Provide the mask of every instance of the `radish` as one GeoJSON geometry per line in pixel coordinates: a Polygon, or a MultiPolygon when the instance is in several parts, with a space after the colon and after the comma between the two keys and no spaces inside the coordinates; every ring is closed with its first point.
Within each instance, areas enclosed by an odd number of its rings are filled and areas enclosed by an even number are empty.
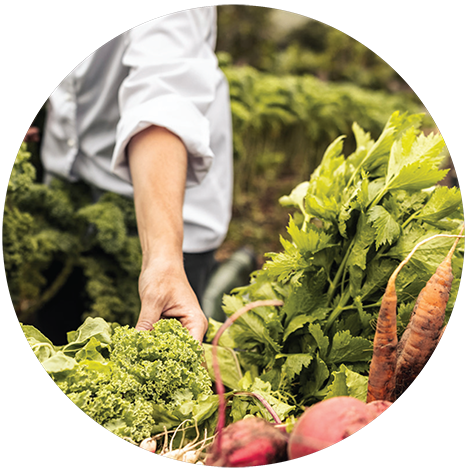
{"type": "MultiPolygon", "coordinates": [[[[208,452],[205,461],[206,465],[229,467],[246,467],[271,464],[288,460],[287,450],[288,438],[284,427],[278,427],[274,424],[257,417],[249,417],[225,427],[225,406],[224,386],[221,378],[216,351],[219,339],[224,331],[243,314],[256,307],[263,306],[280,306],[284,303],[279,300],[260,300],[250,303],[240,309],[225,321],[216,334],[212,342],[213,348],[213,366],[215,377],[215,386],[219,399],[218,420],[216,429],[217,433],[214,441],[208,452]]],[[[277,425],[282,426],[280,420],[269,404],[258,395],[253,395],[266,407],[277,425]]],[[[235,394],[244,394],[247,392],[235,392],[235,394]]]]}
{"type": "Polygon", "coordinates": [[[288,452],[289,459],[294,459],[311,454],[328,447],[346,438],[366,425],[378,416],[384,406],[381,402],[372,406],[352,397],[341,396],[328,399],[318,403],[306,410],[295,425],[289,439],[288,452]]]}
{"type": "Polygon", "coordinates": [[[368,409],[371,416],[372,417],[370,421],[374,420],[377,417],[388,408],[392,405],[392,402],[383,400],[376,400],[366,404],[367,409],[368,409]]]}
{"type": "Polygon", "coordinates": [[[246,467],[264,465],[276,463],[288,460],[287,451],[288,437],[286,433],[272,424],[258,417],[249,417],[231,424],[227,427],[223,429],[220,435],[220,444],[214,443],[210,449],[205,460],[205,465],[223,467],[246,467]]]}

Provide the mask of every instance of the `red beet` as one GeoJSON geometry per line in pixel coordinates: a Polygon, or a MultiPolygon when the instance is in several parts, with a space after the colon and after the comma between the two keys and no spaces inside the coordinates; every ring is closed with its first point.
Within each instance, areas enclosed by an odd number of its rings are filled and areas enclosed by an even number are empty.
{"type": "Polygon", "coordinates": [[[392,403],[388,401],[380,400],[376,400],[366,404],[367,409],[369,410],[369,413],[371,416],[370,422],[376,418],[383,412],[392,405],[392,403]]]}
{"type": "Polygon", "coordinates": [[[289,459],[293,459],[308,455],[328,447],[346,438],[366,425],[375,418],[374,414],[376,410],[372,407],[368,408],[366,403],[351,397],[335,397],[316,404],[305,411],[295,425],[289,439],[288,452],[289,459]]]}
{"type": "Polygon", "coordinates": [[[250,417],[232,424],[222,430],[219,443],[215,442],[208,452],[207,456],[205,460],[205,465],[223,467],[247,467],[271,464],[288,460],[287,451],[288,437],[284,431],[278,429],[274,425],[256,417],[250,417]]]}

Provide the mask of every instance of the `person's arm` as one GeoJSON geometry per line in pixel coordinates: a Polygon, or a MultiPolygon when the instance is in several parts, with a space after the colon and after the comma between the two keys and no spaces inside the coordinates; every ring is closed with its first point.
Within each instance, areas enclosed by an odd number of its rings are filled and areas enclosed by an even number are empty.
{"type": "Polygon", "coordinates": [[[183,222],[182,213],[187,171],[187,154],[185,146],[179,138],[167,129],[156,126],[150,126],[133,137],[127,148],[129,165],[134,189],[134,197],[138,229],[142,248],[143,258],[142,268],[139,280],[139,290],[141,301],[141,310],[136,328],[140,330],[149,330],[161,317],[170,318],[178,318],[196,340],[202,341],[208,324],[184,271],[182,246],[183,238],[183,222]]]}

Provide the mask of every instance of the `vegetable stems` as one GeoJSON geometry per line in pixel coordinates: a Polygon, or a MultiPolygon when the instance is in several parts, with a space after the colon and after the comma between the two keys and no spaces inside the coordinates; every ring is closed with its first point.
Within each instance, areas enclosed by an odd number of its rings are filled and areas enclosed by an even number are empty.
{"type": "Polygon", "coordinates": [[[256,398],[264,407],[269,413],[272,417],[274,421],[277,425],[282,424],[281,420],[275,411],[269,403],[260,395],[254,392],[246,392],[242,391],[244,392],[234,392],[233,394],[234,396],[238,396],[242,395],[249,396],[256,398]]]}
{"type": "MultiPolygon", "coordinates": [[[[219,340],[224,331],[242,315],[255,308],[262,306],[281,306],[284,304],[282,300],[273,299],[271,300],[259,300],[249,303],[237,311],[226,320],[217,332],[212,342],[213,361],[213,367],[215,379],[215,387],[219,398],[218,419],[216,429],[217,433],[220,433],[225,424],[225,414],[226,406],[224,394],[225,392],[217,357],[217,348],[219,340]]],[[[215,441],[216,443],[215,448],[220,450],[220,445],[221,435],[217,434],[215,441]]]]}
{"type": "Polygon", "coordinates": [[[333,296],[345,269],[346,265],[354,243],[355,239],[352,239],[350,242],[345,254],[335,276],[329,288],[327,294],[327,298],[329,304],[333,297],[333,296]]]}
{"type": "Polygon", "coordinates": [[[332,325],[337,318],[344,309],[346,304],[349,300],[351,296],[350,293],[350,287],[348,287],[348,289],[344,292],[342,294],[338,304],[331,313],[328,318],[325,328],[326,332],[329,331],[332,325]]]}

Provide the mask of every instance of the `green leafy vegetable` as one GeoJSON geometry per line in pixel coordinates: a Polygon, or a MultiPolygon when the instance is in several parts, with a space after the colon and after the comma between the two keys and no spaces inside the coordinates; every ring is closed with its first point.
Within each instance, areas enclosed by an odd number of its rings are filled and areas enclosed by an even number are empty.
{"type": "Polygon", "coordinates": [[[138,331],[132,328],[117,325],[113,327],[101,318],[88,318],[82,326],[69,334],[69,344],[59,348],[54,346],[34,327],[23,325],[23,330],[30,344],[43,366],[66,395],[80,408],[93,419],[117,435],[139,441],[156,433],[176,426],[186,419],[204,421],[216,412],[217,401],[213,399],[209,374],[202,366],[203,350],[200,345],[176,319],[160,320],[151,331],[138,331]]]}
{"type": "MultiPolygon", "coordinates": [[[[420,129],[423,115],[394,112],[388,120],[380,136],[375,140],[357,124],[352,127],[357,148],[346,157],[344,153],[344,136],[335,139],[325,152],[321,163],[313,172],[309,181],[297,185],[290,194],[280,199],[282,205],[293,207],[295,212],[287,226],[288,238],[280,238],[283,252],[266,254],[270,258],[260,270],[253,274],[251,284],[237,289],[224,299],[224,309],[228,317],[245,304],[259,299],[278,298],[284,302],[283,307],[255,308],[233,324],[228,331],[231,346],[236,349],[242,367],[252,372],[278,392],[293,401],[299,409],[325,398],[343,394],[363,399],[366,394],[366,385],[376,318],[384,289],[391,273],[417,242],[437,233],[453,233],[463,222],[462,202],[459,189],[442,187],[437,185],[447,172],[440,168],[446,156],[444,141],[438,133],[424,134],[420,129]]],[[[403,330],[410,316],[409,310],[421,289],[445,256],[451,243],[439,238],[418,252],[398,278],[397,285],[399,304],[399,331],[403,330]]],[[[463,249],[459,248],[454,257],[454,288],[447,314],[451,311],[461,275],[463,249]]]]}

